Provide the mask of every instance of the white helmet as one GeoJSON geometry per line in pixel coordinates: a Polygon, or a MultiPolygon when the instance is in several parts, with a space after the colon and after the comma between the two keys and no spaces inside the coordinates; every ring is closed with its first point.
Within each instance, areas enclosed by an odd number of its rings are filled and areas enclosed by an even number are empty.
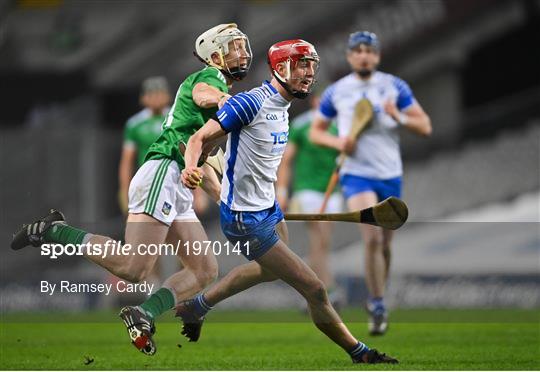
{"type": "Polygon", "coordinates": [[[252,54],[249,42],[248,37],[238,29],[235,23],[221,24],[210,29],[201,34],[196,40],[195,45],[195,55],[202,61],[208,65],[213,66],[218,68],[231,78],[235,80],[240,80],[246,76],[251,64],[252,54]],[[247,56],[247,64],[243,67],[238,64],[238,67],[229,68],[224,58],[229,52],[229,42],[239,39],[245,40],[247,56]],[[220,59],[220,64],[213,63],[212,56],[216,52],[220,59]]]}

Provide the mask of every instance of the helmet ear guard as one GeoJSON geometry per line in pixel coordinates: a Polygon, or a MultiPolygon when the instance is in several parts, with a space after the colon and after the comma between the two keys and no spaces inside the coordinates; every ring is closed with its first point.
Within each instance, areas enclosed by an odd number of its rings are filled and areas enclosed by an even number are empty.
{"type": "Polygon", "coordinates": [[[193,55],[201,62],[204,64],[215,67],[221,70],[225,70],[226,66],[225,67],[225,62],[223,58],[223,54],[219,51],[213,52],[210,57],[209,62],[201,57],[196,51],[193,51],[193,55]],[[217,53],[220,59],[220,63],[218,64],[214,63],[212,56],[217,53]]]}

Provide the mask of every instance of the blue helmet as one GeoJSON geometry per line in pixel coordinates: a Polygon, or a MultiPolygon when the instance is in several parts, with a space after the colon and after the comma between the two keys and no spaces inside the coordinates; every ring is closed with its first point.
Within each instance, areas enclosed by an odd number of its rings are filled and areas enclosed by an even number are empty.
{"type": "Polygon", "coordinates": [[[348,48],[353,49],[359,45],[364,44],[372,47],[376,50],[379,50],[379,42],[377,37],[374,33],[367,31],[361,31],[350,34],[348,42],[348,48]]]}

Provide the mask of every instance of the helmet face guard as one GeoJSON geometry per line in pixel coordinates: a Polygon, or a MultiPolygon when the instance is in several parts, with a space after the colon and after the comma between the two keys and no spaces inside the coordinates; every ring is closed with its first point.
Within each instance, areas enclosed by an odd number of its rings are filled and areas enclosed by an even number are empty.
{"type": "Polygon", "coordinates": [[[317,78],[319,67],[319,60],[306,57],[302,57],[296,60],[290,59],[284,62],[286,73],[285,77],[283,77],[275,70],[272,72],[278,81],[290,94],[296,98],[304,99],[310,95],[317,80],[317,78]],[[303,76],[297,76],[293,77],[292,72],[297,69],[299,64],[305,63],[308,61],[314,61],[315,63],[313,76],[311,78],[311,83],[307,91],[294,90],[290,84],[296,81],[301,81],[309,79],[307,76],[305,70],[303,76]]]}
{"type": "Polygon", "coordinates": [[[221,61],[221,69],[225,75],[236,81],[241,80],[246,77],[251,65],[252,59],[252,52],[248,37],[239,31],[239,35],[233,37],[227,36],[218,36],[215,41],[221,45],[221,49],[218,53],[221,61]],[[231,52],[229,43],[233,41],[232,45],[234,49],[235,58],[230,57],[231,52]],[[243,48],[239,47],[236,40],[243,40],[243,48]],[[246,62],[242,66],[242,60],[246,60],[246,62]],[[230,67],[231,64],[235,67],[230,67]]]}
{"type": "Polygon", "coordinates": [[[233,80],[242,80],[247,74],[251,65],[252,55],[248,37],[238,29],[236,24],[232,23],[230,24],[222,24],[214,27],[200,35],[196,40],[194,55],[205,64],[218,68],[228,77],[233,80]],[[216,53],[219,58],[219,63],[214,62],[213,57],[216,53]],[[233,51],[237,58],[229,56],[233,51]],[[243,43],[234,42],[241,39],[243,43]],[[231,45],[235,50],[230,50],[231,45]],[[238,44],[243,44],[241,48],[238,44]],[[246,62],[242,63],[243,59],[246,62]]]}
{"type": "Polygon", "coordinates": [[[272,74],[288,93],[296,98],[305,99],[312,91],[318,74],[319,64],[319,57],[313,45],[301,39],[295,39],[274,44],[270,49],[268,53],[268,60],[272,74]],[[307,76],[307,72],[304,72],[304,76],[293,76],[295,71],[310,60],[314,63],[313,70],[314,68],[313,76],[307,76]],[[298,81],[311,80],[311,83],[307,91],[296,90],[291,87],[291,82],[298,81]],[[285,76],[280,75],[277,71],[277,66],[282,63],[285,67],[285,76]]]}

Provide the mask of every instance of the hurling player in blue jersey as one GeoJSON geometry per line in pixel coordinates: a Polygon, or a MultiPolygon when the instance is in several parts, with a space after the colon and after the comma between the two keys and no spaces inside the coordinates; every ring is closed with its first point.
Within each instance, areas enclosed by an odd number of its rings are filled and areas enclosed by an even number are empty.
{"type": "Polygon", "coordinates": [[[296,39],[281,42],[273,45],[267,54],[272,74],[272,82],[264,82],[261,86],[230,98],[211,120],[190,137],[185,154],[186,163],[181,179],[185,187],[196,188],[202,180],[203,174],[197,163],[204,149],[217,139],[228,133],[225,166],[221,195],[221,229],[231,243],[239,243],[242,253],[251,262],[234,269],[207,292],[177,306],[177,314],[182,317],[184,324],[183,333],[192,341],[198,340],[205,313],[220,301],[259,283],[281,279],[294,288],[306,299],[313,322],[324,333],[347,352],[355,363],[398,363],[395,359],[368,347],[351,334],[330,303],[323,283],[308,266],[287,246],[288,234],[281,210],[275,199],[274,185],[278,167],[288,139],[288,108],[294,98],[305,98],[311,92],[319,62],[319,58],[312,44],[296,39]]]}
{"type": "MultiPolygon", "coordinates": [[[[323,94],[318,113],[312,123],[310,138],[314,143],[334,148],[349,155],[340,170],[340,181],[343,193],[350,210],[357,210],[369,207],[390,196],[400,197],[401,193],[402,165],[399,142],[399,128],[401,127],[422,136],[429,136],[432,130],[430,119],[415,99],[411,90],[406,82],[395,76],[376,70],[380,60],[380,46],[376,35],[370,32],[363,31],[351,34],[348,43],[347,59],[351,67],[352,72],[329,86],[323,94]],[[374,106],[374,118],[371,125],[355,143],[347,138],[352,122],[355,104],[363,98],[367,98],[374,106]],[[333,136],[326,131],[332,120],[337,120],[338,136],[333,136]]],[[[369,316],[368,328],[372,335],[385,334],[388,322],[387,311],[383,299],[390,266],[392,231],[368,225],[359,225],[365,245],[365,272],[366,282],[370,295],[367,305],[369,316]]]]}

